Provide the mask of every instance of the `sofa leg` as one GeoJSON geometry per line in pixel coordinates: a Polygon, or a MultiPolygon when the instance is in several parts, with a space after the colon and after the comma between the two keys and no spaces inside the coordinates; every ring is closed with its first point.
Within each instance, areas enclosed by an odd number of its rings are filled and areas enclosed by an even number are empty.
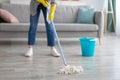
{"type": "Polygon", "coordinates": [[[100,46],[101,44],[101,38],[98,38],[99,44],[100,46]]]}

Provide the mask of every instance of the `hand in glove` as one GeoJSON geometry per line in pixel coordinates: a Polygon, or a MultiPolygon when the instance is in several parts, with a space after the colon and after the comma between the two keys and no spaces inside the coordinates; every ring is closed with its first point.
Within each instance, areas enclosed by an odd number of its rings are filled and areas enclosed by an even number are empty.
{"type": "Polygon", "coordinates": [[[35,0],[38,2],[42,4],[43,4],[44,7],[48,7],[49,5],[49,4],[48,0],[35,0]]]}
{"type": "Polygon", "coordinates": [[[56,8],[56,4],[51,4],[49,17],[48,17],[50,21],[53,21],[54,19],[54,15],[56,8]]]}

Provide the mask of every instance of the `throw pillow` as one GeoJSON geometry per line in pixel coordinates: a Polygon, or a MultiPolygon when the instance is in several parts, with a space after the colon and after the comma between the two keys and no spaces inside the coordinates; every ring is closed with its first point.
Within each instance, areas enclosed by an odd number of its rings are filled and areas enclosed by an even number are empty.
{"type": "Polygon", "coordinates": [[[18,23],[19,21],[16,17],[6,10],[2,9],[0,9],[0,18],[9,23],[18,23]]]}
{"type": "Polygon", "coordinates": [[[94,8],[79,8],[78,11],[77,23],[84,23],[93,24],[94,22],[94,15],[95,11],[94,8]]]}

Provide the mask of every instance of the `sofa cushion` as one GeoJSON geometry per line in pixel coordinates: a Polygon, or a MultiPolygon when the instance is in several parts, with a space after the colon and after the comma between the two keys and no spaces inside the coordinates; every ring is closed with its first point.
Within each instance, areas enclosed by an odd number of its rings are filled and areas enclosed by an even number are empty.
{"type": "Polygon", "coordinates": [[[19,22],[17,18],[9,12],[7,10],[1,9],[0,10],[0,18],[4,20],[5,22],[12,23],[18,23],[19,22]]]}
{"type": "Polygon", "coordinates": [[[81,8],[88,8],[91,6],[85,5],[81,5],[83,6],[78,5],[80,6],[66,5],[57,5],[55,13],[55,17],[54,22],[59,23],[75,23],[77,18],[78,9],[81,8]]]}
{"type": "Polygon", "coordinates": [[[67,32],[71,31],[72,32],[76,31],[74,32],[87,31],[97,31],[98,29],[98,25],[96,24],[79,24],[75,23],[77,24],[73,23],[66,23],[68,24],[64,23],[60,24],[61,23],[56,23],[55,25],[56,27],[57,32],[58,31],[62,31],[65,32],[63,31],[67,32]]]}
{"type": "Polygon", "coordinates": [[[2,3],[1,6],[1,8],[6,10],[13,14],[13,15],[17,17],[17,19],[21,22],[26,22],[24,23],[29,22],[29,6],[28,5],[24,5],[23,3],[23,5],[19,4],[14,4],[2,3]]]}
{"type": "MultiPolygon", "coordinates": [[[[84,8],[82,7],[86,8],[90,8],[92,6],[84,5],[80,6],[66,5],[57,5],[56,9],[55,14],[54,22],[59,23],[75,23],[77,18],[77,13],[79,8],[84,8]]],[[[29,22],[30,14],[30,5],[22,4],[14,4],[2,3],[1,6],[1,8],[6,10],[10,12],[15,16],[16,16],[21,23],[28,23],[29,22]]],[[[43,14],[42,15],[41,13],[39,20],[40,23],[44,23],[43,14]]],[[[42,13],[42,11],[40,12],[42,13]]]]}
{"type": "MultiPolygon", "coordinates": [[[[75,23],[77,24],[71,23],[66,23],[68,24],[64,23],[60,24],[62,23],[55,23],[55,26],[57,31],[60,31],[65,32],[63,31],[70,32],[68,31],[74,32],[75,30],[75,32],[79,31],[77,32],[82,31],[97,31],[98,29],[98,25],[94,24],[79,24],[75,23]]],[[[30,24],[28,23],[14,23],[10,24],[6,23],[1,23],[0,25],[1,25],[0,27],[0,31],[28,31],[29,29],[30,24]]],[[[41,23],[43,24],[38,24],[37,32],[38,31],[45,32],[46,31],[45,26],[45,24],[41,23]]]]}
{"type": "Polygon", "coordinates": [[[94,22],[94,16],[95,12],[94,8],[79,8],[78,12],[77,23],[84,23],[93,24],[94,22]]]}
{"type": "MultiPolygon", "coordinates": [[[[13,14],[13,15],[17,17],[18,20],[22,23],[26,23],[30,22],[30,5],[24,4],[13,4],[5,3],[1,3],[1,8],[6,10],[13,14]]],[[[45,23],[44,22],[42,11],[41,11],[40,15],[41,14],[39,18],[39,22],[41,23],[45,23]]]]}

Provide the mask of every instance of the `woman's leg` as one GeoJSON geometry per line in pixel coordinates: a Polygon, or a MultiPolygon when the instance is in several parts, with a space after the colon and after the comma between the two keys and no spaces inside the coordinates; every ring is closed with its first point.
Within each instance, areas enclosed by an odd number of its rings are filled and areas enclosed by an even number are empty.
{"type": "Polygon", "coordinates": [[[36,33],[38,22],[39,17],[40,13],[40,6],[41,6],[40,4],[37,8],[37,11],[35,15],[30,15],[30,26],[28,34],[28,47],[29,49],[25,55],[27,57],[31,57],[33,54],[33,48],[32,48],[35,43],[36,33]]]}
{"type": "Polygon", "coordinates": [[[43,6],[41,7],[43,12],[46,28],[46,33],[47,31],[46,35],[47,33],[47,43],[49,47],[50,45],[50,51],[51,49],[50,53],[54,56],[57,57],[61,56],[60,55],[57,51],[55,47],[55,36],[53,28],[53,25],[47,21],[47,8],[43,6]]]}

